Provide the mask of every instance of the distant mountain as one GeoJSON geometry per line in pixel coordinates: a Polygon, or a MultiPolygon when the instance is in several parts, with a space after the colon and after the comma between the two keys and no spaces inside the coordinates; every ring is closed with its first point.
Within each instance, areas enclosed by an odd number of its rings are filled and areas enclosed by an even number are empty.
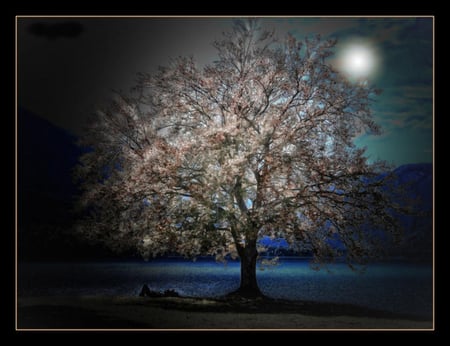
{"type": "Polygon", "coordinates": [[[431,163],[422,163],[420,164],[409,164],[403,165],[394,170],[397,177],[398,184],[411,184],[408,189],[412,197],[421,197],[421,207],[432,211],[433,203],[432,185],[433,183],[433,167],[431,163]]]}
{"type": "Polygon", "coordinates": [[[71,172],[82,152],[76,144],[76,137],[63,129],[57,127],[46,120],[24,109],[19,109],[18,116],[18,149],[19,181],[22,188],[27,192],[34,191],[44,192],[53,198],[64,201],[71,197],[76,191],[74,184],[72,183],[71,172]]]}
{"type": "Polygon", "coordinates": [[[433,235],[433,167],[431,163],[425,163],[421,164],[409,164],[398,167],[394,172],[396,174],[398,184],[405,186],[406,193],[406,197],[414,200],[414,209],[415,213],[411,215],[404,215],[400,217],[401,222],[405,230],[403,240],[399,247],[394,247],[390,250],[390,254],[403,256],[412,259],[422,260],[425,259],[431,259],[433,235]]]}
{"type": "Polygon", "coordinates": [[[18,109],[18,173],[18,253],[19,259],[26,260],[39,259],[83,257],[84,250],[80,252],[78,241],[70,232],[76,217],[72,212],[77,189],[72,180],[72,171],[83,151],[76,145],[77,138],[69,132],[54,125],[30,111],[23,109],[18,109]]]}

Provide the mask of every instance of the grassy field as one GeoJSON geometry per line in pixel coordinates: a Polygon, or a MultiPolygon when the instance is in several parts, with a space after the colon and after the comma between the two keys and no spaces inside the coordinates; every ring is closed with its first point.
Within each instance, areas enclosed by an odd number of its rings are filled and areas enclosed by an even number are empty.
{"type": "Polygon", "coordinates": [[[312,329],[429,329],[433,327],[432,321],[345,304],[306,302],[266,299],[255,300],[183,298],[170,297],[158,298],[90,296],[78,297],[56,297],[35,297],[19,298],[17,313],[17,329],[24,329],[194,329],[312,329]]]}

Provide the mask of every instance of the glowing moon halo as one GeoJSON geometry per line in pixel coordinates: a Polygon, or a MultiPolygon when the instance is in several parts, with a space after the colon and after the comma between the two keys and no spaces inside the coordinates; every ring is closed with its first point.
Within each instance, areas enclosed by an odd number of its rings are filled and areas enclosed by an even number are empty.
{"type": "Polygon", "coordinates": [[[362,43],[353,43],[347,45],[341,49],[339,59],[339,66],[342,71],[351,78],[367,78],[374,74],[376,70],[377,64],[377,55],[374,49],[370,45],[362,43]]]}

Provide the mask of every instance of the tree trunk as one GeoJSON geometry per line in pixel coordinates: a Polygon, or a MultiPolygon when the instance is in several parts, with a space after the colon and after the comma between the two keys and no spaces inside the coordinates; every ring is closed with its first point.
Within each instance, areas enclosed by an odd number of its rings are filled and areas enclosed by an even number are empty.
{"type": "Polygon", "coordinates": [[[241,248],[239,252],[240,256],[241,264],[241,271],[240,286],[238,290],[232,293],[234,294],[248,298],[254,298],[263,296],[258,286],[256,276],[256,264],[258,255],[256,247],[256,241],[254,242],[249,242],[246,246],[241,248]]]}

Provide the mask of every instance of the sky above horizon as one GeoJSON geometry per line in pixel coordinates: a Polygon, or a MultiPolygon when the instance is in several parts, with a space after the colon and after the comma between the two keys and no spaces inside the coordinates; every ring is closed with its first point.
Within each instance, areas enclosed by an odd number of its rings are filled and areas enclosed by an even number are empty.
{"type": "MultiPolygon", "coordinates": [[[[18,94],[18,105],[77,135],[82,133],[88,117],[99,106],[108,102],[112,90],[127,90],[133,86],[137,72],[154,72],[158,66],[167,64],[171,57],[193,55],[201,65],[211,62],[217,57],[212,42],[231,28],[233,18],[22,18],[17,20],[18,94]]],[[[358,145],[365,146],[370,160],[382,159],[397,165],[433,161],[433,19],[409,17],[393,18],[368,18],[292,17],[288,18],[262,18],[261,25],[269,29],[274,28],[280,38],[289,32],[300,39],[318,34],[325,38],[337,38],[336,61],[353,48],[365,47],[369,53],[351,57],[352,66],[358,66],[360,71],[366,67],[368,61],[372,62],[366,77],[369,83],[384,91],[373,103],[374,120],[381,125],[384,131],[381,136],[363,135],[355,140],[358,145]],[[360,56],[366,57],[361,61],[360,56]]]]}

